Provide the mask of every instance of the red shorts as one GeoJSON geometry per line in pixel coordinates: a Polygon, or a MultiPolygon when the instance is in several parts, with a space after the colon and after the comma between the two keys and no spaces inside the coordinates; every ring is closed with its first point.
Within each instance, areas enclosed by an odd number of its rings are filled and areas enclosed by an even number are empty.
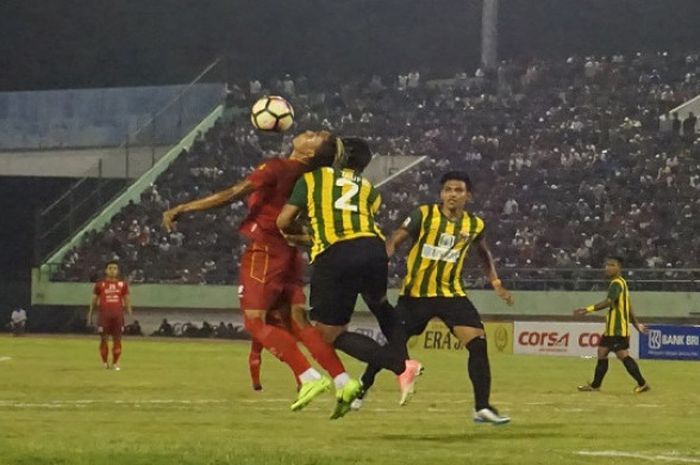
{"type": "Polygon", "coordinates": [[[121,336],[123,330],[124,322],[123,313],[114,313],[100,312],[98,323],[98,332],[101,334],[107,334],[113,336],[121,336]]]}
{"type": "Polygon", "coordinates": [[[285,244],[252,242],[246,249],[241,259],[239,278],[239,293],[242,310],[268,310],[286,305],[305,305],[306,299],[303,289],[303,280],[304,262],[302,256],[296,248],[285,244]]]}

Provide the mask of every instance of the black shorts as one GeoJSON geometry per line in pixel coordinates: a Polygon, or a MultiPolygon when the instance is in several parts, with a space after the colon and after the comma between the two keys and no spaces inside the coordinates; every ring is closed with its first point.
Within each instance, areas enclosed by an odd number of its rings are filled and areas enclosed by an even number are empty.
{"type": "Polygon", "coordinates": [[[415,297],[401,296],[398,301],[397,308],[400,317],[405,325],[408,336],[419,335],[424,331],[429,321],[433,318],[440,318],[451,330],[456,326],[464,326],[483,329],[484,327],[477,309],[467,297],[415,297]]]}
{"type": "Polygon", "coordinates": [[[348,324],[353,313],[358,295],[362,294],[372,299],[381,300],[387,293],[388,263],[384,241],[377,237],[370,237],[343,241],[333,244],[316,258],[312,270],[310,288],[311,319],[327,325],[342,326],[348,324]]]}
{"type": "Polygon", "coordinates": [[[619,336],[602,336],[598,346],[608,348],[611,352],[616,352],[629,349],[629,337],[619,336]]]}

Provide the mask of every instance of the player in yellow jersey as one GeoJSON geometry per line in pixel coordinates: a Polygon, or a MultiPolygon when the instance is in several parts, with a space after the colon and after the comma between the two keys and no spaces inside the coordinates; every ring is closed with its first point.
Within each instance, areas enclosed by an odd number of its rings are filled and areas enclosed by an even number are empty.
{"type": "Polygon", "coordinates": [[[641,374],[638,364],[629,354],[629,327],[630,323],[641,333],[647,333],[646,327],[638,321],[633,312],[627,282],[621,275],[623,260],[619,257],[612,257],[606,260],[605,269],[606,276],[610,279],[610,283],[606,299],[596,304],[583,308],[578,308],[573,313],[577,315],[584,315],[608,308],[605,329],[597,350],[597,361],[593,382],[578,387],[578,391],[598,391],[608,368],[608,355],[612,350],[623,364],[628,372],[638,384],[634,389],[634,393],[642,393],[650,390],[650,387],[641,374]]]}
{"type": "MultiPolygon", "coordinates": [[[[333,167],[324,167],[305,174],[297,181],[290,197],[277,219],[277,225],[283,233],[293,233],[295,221],[300,213],[305,212],[309,219],[313,239],[310,257],[314,266],[311,277],[310,314],[327,343],[357,359],[392,371],[398,376],[402,392],[410,390],[422,368],[417,361],[407,360],[405,343],[391,344],[399,338],[389,337],[389,344],[382,346],[367,335],[346,331],[358,298],[361,294],[379,320],[386,316],[389,321],[381,326],[388,332],[400,325],[396,313],[386,299],[388,271],[388,261],[384,238],[374,218],[381,204],[381,196],[372,184],[360,175],[372,158],[369,146],[360,138],[342,138],[342,156],[333,167]]],[[[337,393],[337,406],[332,418],[338,418],[350,411],[350,405],[361,392],[361,384],[354,381],[337,393]]]]}
{"type": "MultiPolygon", "coordinates": [[[[441,180],[440,203],[423,205],[414,210],[387,242],[387,255],[392,256],[398,246],[410,239],[413,243],[407,258],[407,269],[397,307],[406,332],[404,343],[408,337],[422,333],[432,317],[441,319],[469,352],[468,371],[474,390],[476,422],[502,424],[511,421],[508,417],[500,415],[489,402],[491,378],[485,333],[479,313],[468,297],[462,283],[462,270],[469,249],[473,244],[484,266],[484,270],[497,295],[509,305],[513,305],[513,298],[498,278],[491,253],[485,239],[483,220],[465,209],[466,204],[472,200],[471,181],[465,172],[454,171],[445,174],[441,180]]],[[[362,380],[367,389],[374,381],[373,367],[369,367],[362,380]]],[[[403,395],[399,404],[404,405],[408,399],[403,395]]]]}

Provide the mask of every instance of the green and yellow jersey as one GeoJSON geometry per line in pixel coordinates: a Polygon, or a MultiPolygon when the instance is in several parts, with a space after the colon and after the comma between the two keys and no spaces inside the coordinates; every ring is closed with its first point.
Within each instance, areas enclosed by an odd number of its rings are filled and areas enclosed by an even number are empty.
{"type": "Polygon", "coordinates": [[[288,202],[306,211],[309,218],[312,231],[313,243],[311,250],[311,261],[335,243],[363,237],[378,237],[384,239],[374,217],[381,204],[381,195],[369,181],[352,170],[325,167],[306,173],[297,180],[288,202]]]}
{"type": "Polygon", "coordinates": [[[628,286],[624,278],[618,276],[611,280],[608,291],[608,298],[611,302],[606,318],[606,324],[604,336],[616,336],[629,337],[630,311],[630,299],[628,286]]]}
{"type": "Polygon", "coordinates": [[[463,267],[470,245],[483,232],[485,225],[483,220],[469,212],[464,211],[461,218],[452,221],[442,214],[439,204],[421,205],[404,222],[402,227],[408,231],[414,241],[407,258],[407,270],[401,291],[401,296],[416,297],[445,297],[466,296],[461,277],[463,267]]]}

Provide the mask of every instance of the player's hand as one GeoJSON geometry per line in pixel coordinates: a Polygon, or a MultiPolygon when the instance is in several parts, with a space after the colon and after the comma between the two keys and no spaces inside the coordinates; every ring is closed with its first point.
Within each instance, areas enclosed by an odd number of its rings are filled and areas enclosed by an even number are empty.
{"type": "Polygon", "coordinates": [[[308,246],[312,244],[312,240],[310,236],[306,234],[288,234],[282,233],[284,238],[290,246],[308,246]]]}
{"type": "Polygon", "coordinates": [[[585,315],[587,312],[586,308],[578,308],[573,311],[574,316],[575,315],[585,315]]]}
{"type": "Polygon", "coordinates": [[[640,332],[638,333],[647,334],[649,333],[649,329],[646,326],[646,325],[639,323],[637,326],[637,330],[640,332]]]}
{"type": "Polygon", "coordinates": [[[176,222],[177,217],[181,212],[180,207],[174,207],[164,212],[162,218],[162,225],[168,233],[172,232],[174,225],[175,220],[176,222]]]}
{"type": "Polygon", "coordinates": [[[496,286],[494,287],[494,291],[498,296],[498,297],[505,301],[508,306],[512,306],[514,303],[514,299],[510,292],[507,289],[502,286],[496,286]]]}

